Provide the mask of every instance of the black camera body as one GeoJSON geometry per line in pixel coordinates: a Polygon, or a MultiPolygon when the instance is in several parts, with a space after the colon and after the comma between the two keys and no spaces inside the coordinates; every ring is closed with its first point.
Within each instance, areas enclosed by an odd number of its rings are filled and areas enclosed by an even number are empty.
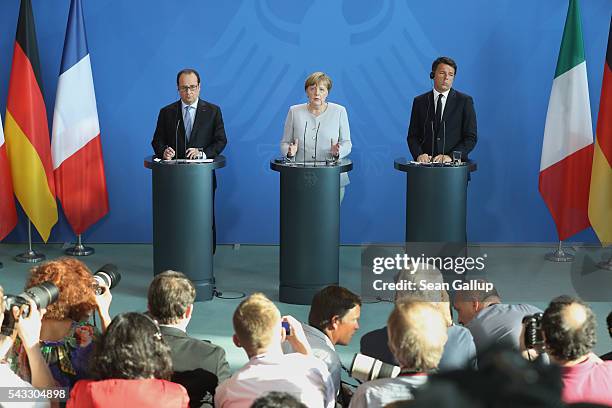
{"type": "Polygon", "coordinates": [[[94,273],[93,277],[95,282],[94,285],[94,291],[96,295],[100,295],[104,293],[106,286],[110,289],[114,288],[118,284],[121,279],[121,275],[118,271],[117,266],[112,264],[105,264],[94,273]]]}
{"type": "Polygon", "coordinates": [[[44,282],[39,285],[30,288],[18,295],[6,295],[2,301],[4,302],[4,316],[0,333],[4,335],[10,336],[14,330],[15,324],[18,318],[23,317],[27,318],[30,314],[30,306],[29,302],[33,301],[36,305],[38,309],[46,308],[50,304],[56,301],[59,296],[59,290],[56,285],[50,282],[44,282]],[[19,310],[19,316],[15,318],[12,310],[16,305],[19,310]]]}
{"type": "Polygon", "coordinates": [[[522,322],[525,328],[524,333],[524,342],[527,349],[533,349],[539,346],[544,346],[544,341],[543,334],[541,324],[543,313],[536,313],[532,315],[528,315],[524,316],[522,322]]]}

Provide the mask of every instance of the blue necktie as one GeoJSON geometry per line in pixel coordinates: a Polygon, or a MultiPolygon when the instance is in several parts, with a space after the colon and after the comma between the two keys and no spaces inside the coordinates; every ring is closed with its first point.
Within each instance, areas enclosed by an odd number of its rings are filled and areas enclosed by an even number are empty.
{"type": "Polygon", "coordinates": [[[185,134],[187,142],[189,142],[192,129],[192,121],[190,113],[190,110],[191,106],[186,106],[185,109],[185,116],[184,120],[185,130],[185,134]]]}

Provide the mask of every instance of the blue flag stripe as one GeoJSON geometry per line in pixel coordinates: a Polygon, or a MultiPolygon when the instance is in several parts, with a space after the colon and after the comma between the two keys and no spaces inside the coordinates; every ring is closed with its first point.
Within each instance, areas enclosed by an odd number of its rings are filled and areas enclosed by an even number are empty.
{"type": "Polygon", "coordinates": [[[81,0],[71,0],[71,3],[66,32],[66,37],[63,51],[60,75],[64,73],[82,59],[89,53],[88,48],[84,21],[82,9],[81,0]]]}

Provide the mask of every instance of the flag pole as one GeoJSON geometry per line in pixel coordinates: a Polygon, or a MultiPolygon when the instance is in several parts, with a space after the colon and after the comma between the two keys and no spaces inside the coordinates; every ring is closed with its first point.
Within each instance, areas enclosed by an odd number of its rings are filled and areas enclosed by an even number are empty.
{"type": "Polygon", "coordinates": [[[559,241],[558,247],[556,251],[548,253],[545,255],[545,259],[552,262],[572,262],[574,259],[574,255],[571,254],[564,251],[562,247],[562,241],[559,241]]]}
{"type": "Polygon", "coordinates": [[[28,247],[26,252],[15,256],[15,261],[22,263],[36,263],[42,261],[46,259],[45,255],[37,252],[32,249],[31,221],[28,216],[28,247]]]}
{"type": "Polygon", "coordinates": [[[75,256],[87,256],[91,255],[95,252],[94,248],[90,247],[87,247],[82,244],[81,235],[82,234],[77,234],[77,242],[73,247],[65,249],[65,253],[68,255],[75,256]]]}

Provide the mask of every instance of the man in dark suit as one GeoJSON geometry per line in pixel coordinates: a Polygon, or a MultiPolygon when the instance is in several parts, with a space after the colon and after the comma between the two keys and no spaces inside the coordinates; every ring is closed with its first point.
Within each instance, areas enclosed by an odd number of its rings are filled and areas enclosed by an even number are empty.
{"type": "Polygon", "coordinates": [[[457,64],[449,57],[440,57],[433,62],[430,77],[433,81],[433,90],[414,98],[407,140],[409,148],[415,160],[419,162],[451,162],[452,152],[460,152],[461,160],[465,161],[477,142],[477,130],[476,117],[472,97],[452,89],[452,86],[457,69],[457,64]]]}
{"type": "Polygon", "coordinates": [[[190,399],[190,406],[200,406],[202,402],[211,402],[216,386],[230,377],[230,369],[225,356],[225,352],[222,348],[207,341],[191,337],[185,332],[193,313],[193,304],[195,300],[195,288],[193,284],[183,273],[172,271],[166,271],[155,276],[148,290],[148,311],[158,321],[163,338],[170,348],[174,372],[172,380],[183,385],[187,389],[190,399]]]}
{"type": "Polygon", "coordinates": [[[181,99],[161,109],[158,118],[157,125],[153,139],[152,145],[156,155],[165,160],[176,158],[183,159],[214,158],[222,152],[227,143],[223,120],[220,107],[200,99],[200,77],[196,70],[190,69],[183,69],[177,75],[177,85],[181,99]]]}
{"type": "MultiPolygon", "coordinates": [[[[157,157],[167,160],[176,159],[213,159],[221,154],[227,143],[223,120],[220,108],[199,98],[201,87],[199,74],[196,70],[187,68],[180,71],[177,75],[177,85],[181,100],[166,106],[160,110],[154,136],[151,144],[157,157]]],[[[214,212],[214,196],[217,185],[215,172],[213,170],[213,253],[216,253],[216,226],[214,212]]]]}

